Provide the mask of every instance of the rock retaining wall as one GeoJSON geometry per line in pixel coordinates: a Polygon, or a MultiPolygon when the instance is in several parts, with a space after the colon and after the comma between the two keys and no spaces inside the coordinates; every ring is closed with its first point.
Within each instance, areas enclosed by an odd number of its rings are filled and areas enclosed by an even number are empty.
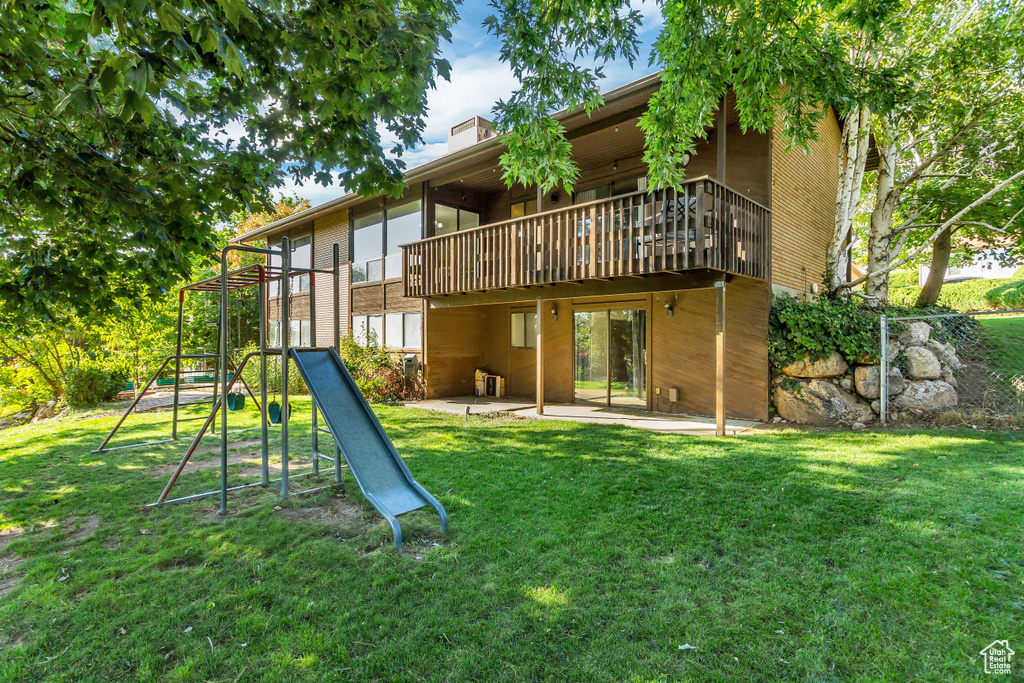
{"type": "MultiPolygon", "coordinates": [[[[791,422],[824,426],[846,425],[861,426],[875,420],[880,411],[880,366],[876,359],[861,358],[851,365],[836,350],[822,359],[802,358],[787,366],[773,379],[775,408],[780,418],[791,422]]],[[[890,341],[888,351],[889,362],[888,385],[890,411],[932,412],[955,407],[958,403],[956,375],[962,366],[952,345],[932,338],[932,327],[924,321],[909,323],[897,339],[890,341]]]]}

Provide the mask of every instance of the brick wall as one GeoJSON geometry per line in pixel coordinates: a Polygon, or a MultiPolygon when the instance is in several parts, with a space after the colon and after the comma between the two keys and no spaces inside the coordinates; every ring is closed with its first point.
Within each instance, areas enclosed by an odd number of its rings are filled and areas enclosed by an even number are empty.
{"type": "Polygon", "coordinates": [[[772,132],[772,283],[801,291],[809,290],[811,283],[822,283],[827,249],[834,229],[835,203],[839,177],[838,163],[841,144],[841,132],[831,108],[818,125],[818,140],[810,143],[812,154],[805,154],[799,147],[786,151],[777,126],[772,132]]]}
{"type": "MultiPolygon", "coordinates": [[[[313,268],[329,270],[333,268],[333,244],[340,244],[341,274],[340,311],[342,336],[349,333],[349,274],[348,270],[349,250],[349,209],[341,209],[315,220],[313,231],[313,268]]],[[[332,275],[317,274],[316,285],[316,345],[321,346],[333,346],[334,312],[334,284],[332,275]]]]}

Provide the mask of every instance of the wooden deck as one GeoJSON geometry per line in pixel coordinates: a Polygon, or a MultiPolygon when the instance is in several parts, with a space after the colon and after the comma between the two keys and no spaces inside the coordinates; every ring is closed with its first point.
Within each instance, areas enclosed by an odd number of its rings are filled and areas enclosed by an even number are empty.
{"type": "Polygon", "coordinates": [[[707,269],[767,280],[771,235],[771,213],[766,207],[705,176],[687,182],[678,188],[635,193],[585,203],[435,237],[403,245],[404,290],[407,297],[424,298],[570,282],[642,276],[698,269],[707,269]]]}

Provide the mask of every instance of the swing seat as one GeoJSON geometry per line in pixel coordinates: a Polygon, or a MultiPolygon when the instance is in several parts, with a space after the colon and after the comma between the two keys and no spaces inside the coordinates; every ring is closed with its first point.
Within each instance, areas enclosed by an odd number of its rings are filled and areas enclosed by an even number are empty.
{"type": "Polygon", "coordinates": [[[230,393],[227,398],[227,405],[229,410],[234,411],[242,410],[245,404],[245,395],[238,393],[230,393]]]}
{"type": "MultiPolygon", "coordinates": [[[[282,415],[282,411],[280,403],[275,400],[269,403],[267,406],[268,419],[271,424],[280,424],[282,415]]],[[[290,403],[288,405],[288,415],[291,416],[292,411],[290,403]]]]}

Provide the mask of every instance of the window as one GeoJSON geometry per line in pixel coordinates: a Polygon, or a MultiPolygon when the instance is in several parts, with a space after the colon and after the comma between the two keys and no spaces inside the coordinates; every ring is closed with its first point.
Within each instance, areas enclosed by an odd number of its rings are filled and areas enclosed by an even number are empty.
{"type": "Polygon", "coordinates": [[[434,236],[447,234],[459,230],[466,230],[480,225],[480,214],[471,211],[451,207],[440,204],[435,204],[434,236]]]}
{"type": "Polygon", "coordinates": [[[268,328],[268,333],[269,337],[268,344],[271,347],[279,347],[281,342],[280,333],[280,321],[270,321],[268,328]]]}
{"type": "MultiPolygon", "coordinates": [[[[291,266],[297,268],[312,268],[312,245],[311,234],[293,239],[291,243],[291,266]]],[[[310,288],[310,273],[303,273],[291,277],[290,290],[293,293],[307,292],[310,288]]]]}
{"type": "Polygon", "coordinates": [[[396,350],[406,349],[411,350],[417,350],[421,348],[422,333],[421,328],[421,313],[391,313],[384,315],[352,315],[352,333],[356,341],[365,347],[371,338],[376,346],[382,345],[389,349],[396,350]]]}
{"type": "Polygon", "coordinates": [[[615,196],[632,193],[640,191],[645,191],[647,188],[647,180],[646,176],[642,176],[622,180],[612,181],[610,195],[615,196]]]}
{"type": "Polygon", "coordinates": [[[289,320],[290,328],[289,345],[293,347],[305,347],[312,346],[310,319],[302,320],[289,320]]]}
{"type": "Polygon", "coordinates": [[[371,282],[402,277],[401,266],[401,245],[418,240],[422,235],[421,203],[418,199],[404,204],[358,218],[354,221],[352,283],[371,282]]]}
{"type": "Polygon", "coordinates": [[[382,319],[382,315],[354,315],[352,318],[352,333],[356,341],[361,345],[365,346],[371,343],[378,347],[383,341],[382,319]]]}
{"type": "Polygon", "coordinates": [[[404,349],[421,349],[421,313],[392,313],[385,316],[385,341],[387,348],[395,350],[404,349]]]}
{"type": "Polygon", "coordinates": [[[536,348],[537,340],[537,318],[536,311],[511,312],[511,346],[514,348],[536,348]]]}
{"type": "Polygon", "coordinates": [[[422,338],[421,313],[406,313],[404,316],[404,348],[409,349],[416,349],[418,350],[422,348],[422,338]]]}
{"type": "Polygon", "coordinates": [[[383,212],[378,212],[358,218],[354,221],[352,283],[380,281],[382,273],[382,265],[381,261],[383,232],[383,212]]]}
{"type": "Polygon", "coordinates": [[[390,313],[385,315],[385,334],[384,338],[387,349],[399,349],[403,348],[404,325],[403,320],[403,314],[399,313],[390,313]]]}
{"type": "MultiPolygon", "coordinates": [[[[291,239],[291,266],[298,268],[312,268],[312,253],[311,234],[291,239]]],[[[300,275],[292,275],[290,289],[291,293],[297,293],[309,291],[309,273],[304,273],[300,275]]],[[[268,282],[268,295],[272,298],[280,297],[280,280],[268,282]]],[[[269,256],[268,266],[280,268],[282,263],[280,254],[274,253],[269,256]]],[[[279,247],[279,241],[277,245],[271,244],[271,247],[279,247]]]]}
{"type": "Polygon", "coordinates": [[[514,219],[529,215],[537,212],[537,203],[535,199],[525,201],[512,204],[510,217],[514,219]]]}
{"type": "Polygon", "coordinates": [[[416,241],[420,238],[422,233],[421,206],[420,199],[386,210],[386,244],[384,274],[385,279],[402,278],[401,257],[401,245],[416,241]]]}
{"type": "Polygon", "coordinates": [[[435,204],[434,234],[435,236],[447,234],[458,230],[458,209],[440,204],[435,204]]]}
{"type": "Polygon", "coordinates": [[[576,192],[575,203],[579,204],[609,197],[609,189],[608,185],[601,185],[599,186],[593,187],[576,192]]]}

